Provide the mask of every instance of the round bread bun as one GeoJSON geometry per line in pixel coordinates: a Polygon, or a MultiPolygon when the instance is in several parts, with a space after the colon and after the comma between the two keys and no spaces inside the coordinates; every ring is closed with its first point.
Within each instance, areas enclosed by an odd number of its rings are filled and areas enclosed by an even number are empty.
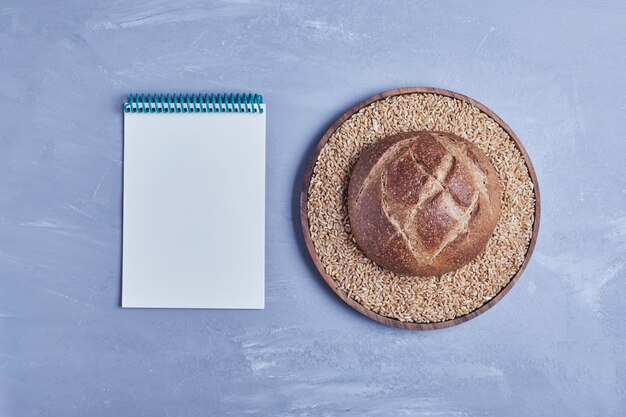
{"type": "Polygon", "coordinates": [[[399,275],[422,276],[438,276],[457,269],[470,261],[484,249],[498,221],[501,205],[501,189],[496,172],[489,160],[474,144],[452,133],[417,131],[397,134],[383,138],[366,149],[360,157],[351,175],[348,193],[348,214],[353,235],[360,249],[375,263],[399,275]]]}

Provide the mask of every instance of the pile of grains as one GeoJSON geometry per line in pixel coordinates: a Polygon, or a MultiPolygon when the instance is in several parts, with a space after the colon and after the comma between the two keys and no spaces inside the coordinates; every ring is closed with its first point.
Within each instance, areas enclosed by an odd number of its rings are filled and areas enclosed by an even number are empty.
{"type": "Polygon", "coordinates": [[[532,181],[523,157],[514,141],[498,123],[474,106],[461,100],[435,94],[404,94],[371,103],[343,123],[332,135],[321,151],[316,162],[309,187],[307,211],[311,239],[325,271],[348,296],[375,313],[405,322],[428,323],[445,321],[471,313],[494,297],[515,275],[524,261],[532,234],[535,209],[535,197],[532,181]],[[501,217],[485,250],[476,258],[464,267],[440,277],[413,277],[399,276],[377,266],[360,251],[351,233],[347,209],[347,192],[350,174],[362,151],[370,144],[386,136],[412,130],[447,131],[458,135],[474,143],[489,157],[497,172],[503,189],[501,217]]]}

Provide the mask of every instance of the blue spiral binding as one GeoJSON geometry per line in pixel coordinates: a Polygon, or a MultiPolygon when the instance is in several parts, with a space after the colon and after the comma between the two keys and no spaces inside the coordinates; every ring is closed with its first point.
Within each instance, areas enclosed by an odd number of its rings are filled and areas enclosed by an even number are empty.
{"type": "Polygon", "coordinates": [[[259,94],[248,94],[238,93],[235,94],[130,94],[128,100],[124,105],[124,113],[131,113],[229,113],[233,112],[246,113],[263,113],[263,97],[259,94]]]}

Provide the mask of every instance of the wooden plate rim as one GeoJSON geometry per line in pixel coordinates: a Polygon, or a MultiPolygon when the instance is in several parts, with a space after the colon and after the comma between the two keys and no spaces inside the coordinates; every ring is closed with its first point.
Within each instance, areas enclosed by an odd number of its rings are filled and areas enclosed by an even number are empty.
{"type": "Polygon", "coordinates": [[[384,324],[398,328],[414,330],[431,330],[445,328],[460,324],[474,318],[487,311],[501,300],[510,290],[519,279],[528,264],[533,252],[538,234],[540,219],[540,195],[538,182],[535,170],[529,157],[519,138],[514,132],[501,118],[488,108],[479,102],[469,97],[449,90],[430,87],[407,87],[388,90],[368,98],[353,106],[339,117],[326,131],[318,143],[312,155],[304,174],[304,179],[300,194],[300,215],[304,238],[308,251],[318,271],[332,290],[336,294],[351,307],[367,317],[384,324]],[[532,235],[524,261],[515,275],[505,287],[501,289],[499,293],[488,302],[468,314],[449,320],[433,323],[426,323],[404,322],[373,312],[357,302],[340,289],[332,278],[326,273],[314,247],[310,234],[307,212],[308,191],[315,164],[320,153],[330,137],[340,125],[360,110],[373,102],[393,96],[413,93],[434,94],[455,98],[469,103],[478,108],[497,122],[511,137],[520,151],[528,168],[531,179],[533,183],[536,203],[532,235]]]}

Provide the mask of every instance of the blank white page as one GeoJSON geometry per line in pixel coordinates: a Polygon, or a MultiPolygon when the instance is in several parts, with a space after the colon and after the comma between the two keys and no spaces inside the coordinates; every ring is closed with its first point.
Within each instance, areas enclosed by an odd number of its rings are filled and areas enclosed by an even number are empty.
{"type": "Polygon", "coordinates": [[[122,307],[187,308],[221,308],[264,309],[264,218],[265,170],[265,111],[261,113],[124,113],[123,275],[122,307]]]}

